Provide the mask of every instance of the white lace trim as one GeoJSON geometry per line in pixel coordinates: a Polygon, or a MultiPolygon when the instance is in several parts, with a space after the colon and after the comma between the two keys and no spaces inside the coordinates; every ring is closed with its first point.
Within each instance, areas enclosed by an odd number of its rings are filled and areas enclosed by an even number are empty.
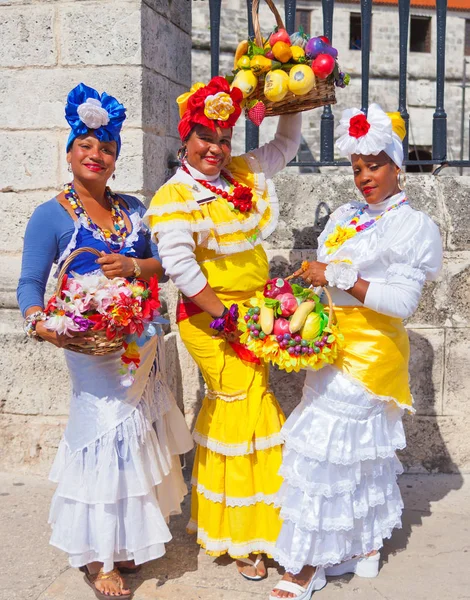
{"type": "Polygon", "coordinates": [[[139,233],[146,228],[140,215],[137,211],[129,215],[129,219],[132,226],[132,230],[130,234],[125,241],[124,247],[128,248],[131,247],[138,238],[139,233]]]}
{"type": "Polygon", "coordinates": [[[416,281],[423,286],[426,280],[426,274],[421,270],[402,263],[394,263],[389,266],[386,272],[386,281],[388,282],[392,276],[397,275],[416,281]]]}
{"type": "MultiPolygon", "coordinates": [[[[388,502],[396,501],[396,506],[400,515],[404,507],[401,497],[395,499],[392,493],[386,495],[374,495],[370,494],[367,502],[364,501],[361,505],[354,506],[354,514],[353,519],[345,517],[334,518],[328,518],[324,516],[319,517],[308,520],[305,516],[305,511],[300,511],[290,507],[283,506],[281,502],[277,499],[274,504],[276,508],[281,508],[280,513],[282,520],[286,521],[290,521],[303,530],[318,532],[329,532],[352,531],[357,520],[364,519],[369,515],[370,511],[378,507],[382,507],[388,502]]],[[[396,518],[396,513],[393,517],[396,518]]]]}
{"type": "MultiPolygon", "coordinates": [[[[357,552],[349,553],[332,552],[319,554],[309,557],[308,563],[293,560],[290,556],[276,547],[275,551],[272,555],[275,560],[287,571],[293,574],[298,574],[306,564],[313,566],[322,566],[326,568],[333,566],[351,559],[357,556],[357,552]]],[[[379,551],[383,546],[383,540],[388,539],[392,536],[393,530],[402,528],[401,513],[400,516],[387,522],[383,526],[381,536],[381,542],[369,546],[361,540],[361,544],[363,548],[362,554],[368,554],[375,551],[379,551]]]]}
{"type": "MultiPolygon", "coordinates": [[[[284,478],[289,485],[296,488],[309,495],[322,496],[326,498],[331,498],[338,495],[350,494],[354,492],[360,484],[356,480],[340,481],[330,484],[321,483],[316,481],[308,482],[291,469],[287,468],[282,464],[279,470],[278,474],[284,478]]],[[[373,470],[369,476],[373,479],[380,477],[384,474],[384,465],[379,465],[377,470],[373,470]]],[[[403,473],[403,466],[397,460],[394,470],[395,477],[403,473]]]]}
{"type": "Polygon", "coordinates": [[[277,494],[265,494],[261,492],[249,497],[238,497],[226,496],[225,493],[218,493],[210,491],[193,477],[191,481],[192,486],[196,488],[197,492],[202,495],[207,499],[213,502],[220,503],[224,503],[228,507],[243,507],[253,505],[261,502],[267,505],[273,504],[277,494]]]}
{"type": "Polygon", "coordinates": [[[264,174],[255,174],[255,181],[263,179],[265,180],[268,190],[268,195],[272,214],[271,221],[267,225],[262,231],[262,238],[265,240],[274,232],[277,227],[279,218],[279,201],[273,181],[270,179],[265,179],[264,174]]]}
{"type": "Polygon", "coordinates": [[[226,402],[231,402],[241,400],[245,400],[247,397],[247,392],[243,391],[236,392],[235,394],[226,394],[222,392],[208,389],[206,389],[206,395],[208,399],[213,400],[218,399],[222,400],[226,402]]]}
{"type": "Polygon", "coordinates": [[[273,555],[275,551],[275,545],[265,540],[259,539],[251,540],[244,543],[234,543],[231,538],[219,539],[216,540],[209,537],[206,531],[201,528],[198,528],[197,524],[194,520],[190,520],[187,526],[188,533],[198,533],[198,543],[202,543],[206,550],[214,552],[227,552],[232,558],[238,558],[247,557],[250,553],[257,552],[273,555]]]}
{"type": "Polygon", "coordinates": [[[239,456],[251,454],[255,451],[265,450],[282,444],[283,440],[281,433],[279,432],[270,436],[256,438],[254,442],[248,442],[236,444],[227,444],[203,435],[196,431],[193,431],[193,439],[197,444],[210,450],[226,456],[239,456]]]}
{"type": "MultiPolygon", "coordinates": [[[[394,443],[393,447],[387,446],[382,446],[373,448],[361,449],[357,449],[352,458],[341,460],[337,457],[333,463],[345,466],[367,460],[374,460],[378,458],[385,459],[394,458],[396,450],[403,450],[406,446],[406,441],[394,443]]],[[[307,446],[297,441],[288,435],[284,438],[285,447],[298,453],[307,458],[314,459],[320,462],[325,459],[323,454],[311,446],[307,446]]],[[[329,459],[331,463],[334,460],[329,459]]]]}

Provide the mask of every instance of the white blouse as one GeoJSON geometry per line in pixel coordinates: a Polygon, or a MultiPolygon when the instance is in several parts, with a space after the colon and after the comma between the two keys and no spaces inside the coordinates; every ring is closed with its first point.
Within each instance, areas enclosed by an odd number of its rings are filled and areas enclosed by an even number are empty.
{"type": "MultiPolygon", "coordinates": [[[[195,242],[191,232],[175,231],[162,232],[158,233],[158,249],[164,270],[181,292],[188,297],[194,296],[201,292],[207,284],[207,280],[200,268],[195,257],[195,242]]],[[[273,140],[259,148],[244,155],[252,171],[257,173],[262,172],[268,180],[276,173],[284,168],[288,162],[294,158],[301,141],[301,128],[302,118],[300,113],[280,116],[276,134],[273,140]]],[[[209,180],[217,187],[229,192],[230,185],[218,175],[207,176],[188,165],[187,166],[193,178],[209,180]]],[[[179,169],[175,177],[188,177],[179,169]]]]}
{"type": "MultiPolygon", "coordinates": [[[[388,212],[371,227],[357,234],[345,242],[336,252],[328,254],[324,242],[337,224],[348,225],[358,209],[365,205],[358,202],[349,202],[333,212],[323,232],[319,237],[318,261],[324,263],[340,260],[350,260],[359,272],[359,276],[370,283],[363,306],[393,317],[408,318],[417,308],[424,283],[437,277],[442,265],[442,243],[438,227],[429,216],[407,204],[401,206],[388,212]]],[[[359,221],[359,224],[369,221],[406,197],[404,191],[378,204],[367,206],[359,221]]],[[[337,305],[361,305],[359,301],[346,292],[332,287],[333,302],[337,305]]]]}

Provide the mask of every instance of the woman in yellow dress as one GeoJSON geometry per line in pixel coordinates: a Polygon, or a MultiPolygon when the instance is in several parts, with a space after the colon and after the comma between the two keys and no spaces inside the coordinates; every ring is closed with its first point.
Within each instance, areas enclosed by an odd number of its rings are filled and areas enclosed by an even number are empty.
{"type": "Polygon", "coordinates": [[[181,337],[204,377],[206,392],[193,434],[197,445],[193,474],[192,507],[188,530],[197,534],[197,541],[212,557],[227,553],[235,559],[242,575],[249,579],[259,579],[267,574],[261,555],[272,553],[281,525],[273,500],[280,487],[281,442],[280,433],[285,417],[269,387],[268,368],[257,361],[238,341],[236,313],[241,304],[264,286],[268,277],[268,259],[261,243],[275,230],[278,217],[278,201],[270,178],[294,157],[300,142],[301,116],[297,115],[281,116],[274,140],[258,149],[237,157],[231,157],[232,129],[241,112],[242,93],[236,88],[231,89],[224,78],[216,77],[207,84],[195,84],[188,93],[178,98],[181,119],[179,131],[183,144],[181,153],[182,163],[176,174],[155,193],[146,217],[158,246],[164,268],[181,293],[177,316],[181,337]]]}

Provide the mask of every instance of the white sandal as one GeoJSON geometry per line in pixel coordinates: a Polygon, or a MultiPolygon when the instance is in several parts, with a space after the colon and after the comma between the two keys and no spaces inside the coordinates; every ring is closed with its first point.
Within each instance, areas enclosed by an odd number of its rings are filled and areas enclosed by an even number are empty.
{"type": "MultiPolygon", "coordinates": [[[[323,567],[317,567],[314,574],[307,587],[305,588],[295,583],[283,580],[278,583],[273,590],[279,590],[288,592],[297,595],[292,599],[286,599],[289,600],[309,600],[315,591],[319,591],[325,587],[327,582],[326,581],[325,572],[323,567]]],[[[271,594],[268,600],[280,600],[278,596],[274,596],[271,594]]]]}
{"type": "MultiPolygon", "coordinates": [[[[256,560],[254,561],[249,558],[237,558],[236,560],[244,563],[248,566],[255,567],[256,571],[259,564],[263,559],[263,555],[258,553],[256,560]]],[[[245,579],[253,581],[257,581],[261,580],[265,578],[267,574],[263,575],[250,576],[246,574],[239,570],[239,572],[245,579]]]]}
{"type": "Polygon", "coordinates": [[[357,557],[326,569],[326,576],[340,576],[348,573],[352,573],[360,577],[367,578],[373,578],[377,577],[379,570],[380,552],[374,555],[366,557],[357,557]]]}

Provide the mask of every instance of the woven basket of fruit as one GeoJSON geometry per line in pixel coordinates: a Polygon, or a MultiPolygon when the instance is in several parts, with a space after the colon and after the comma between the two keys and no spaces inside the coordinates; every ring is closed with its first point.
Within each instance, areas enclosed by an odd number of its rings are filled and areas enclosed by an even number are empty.
{"type": "Polygon", "coordinates": [[[343,338],[335,321],[332,300],[326,288],[323,289],[328,299],[328,305],[324,306],[312,289],[289,283],[289,278],[284,279],[278,278],[267,282],[263,291],[250,298],[245,305],[248,309],[239,319],[239,329],[243,332],[239,341],[259,358],[289,372],[307,368],[318,370],[327,364],[333,364],[337,358],[343,338]]]}
{"type": "Polygon", "coordinates": [[[337,51],[325,36],[309,38],[301,29],[289,36],[277,9],[272,0],[265,0],[276,20],[277,26],[267,40],[262,39],[258,12],[259,0],[253,0],[253,20],[255,39],[240,42],[235,55],[232,85],[239,88],[244,95],[246,116],[258,126],[265,117],[305,111],[324,105],[336,103],[335,87],[345,87],[349,82],[349,75],[341,72],[337,62],[337,51]]]}

